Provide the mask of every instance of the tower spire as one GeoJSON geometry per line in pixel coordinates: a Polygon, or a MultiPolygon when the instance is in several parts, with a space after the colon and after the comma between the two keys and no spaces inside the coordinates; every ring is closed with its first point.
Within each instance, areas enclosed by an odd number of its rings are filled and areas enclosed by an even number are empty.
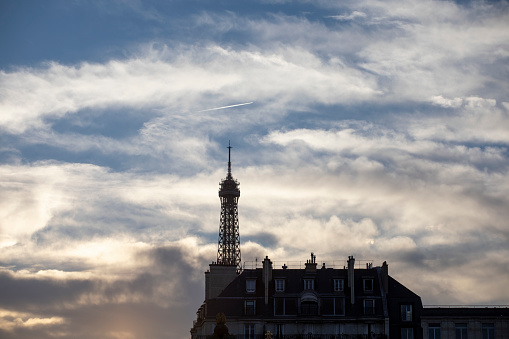
{"type": "Polygon", "coordinates": [[[228,169],[227,178],[232,178],[231,171],[231,148],[232,148],[230,144],[230,139],[229,142],[229,146],[227,148],[229,149],[228,158],[228,169]]]}
{"type": "Polygon", "coordinates": [[[228,152],[228,170],[226,178],[220,182],[219,196],[221,203],[221,209],[217,260],[217,264],[222,265],[232,265],[237,266],[237,271],[241,270],[240,240],[239,233],[238,210],[238,200],[240,196],[239,182],[232,177],[231,170],[231,145],[229,141],[228,152]]]}

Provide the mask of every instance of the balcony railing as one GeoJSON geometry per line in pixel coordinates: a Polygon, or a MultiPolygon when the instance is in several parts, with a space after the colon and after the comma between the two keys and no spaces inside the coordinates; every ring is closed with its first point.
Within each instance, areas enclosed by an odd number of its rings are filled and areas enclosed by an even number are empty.
{"type": "MultiPolygon", "coordinates": [[[[283,267],[283,266],[289,269],[304,269],[305,267],[306,261],[272,261],[273,267],[278,269],[283,267]]],[[[323,260],[318,263],[318,267],[319,269],[323,263],[327,268],[342,269],[348,267],[347,260],[323,260]]],[[[263,260],[258,260],[256,261],[247,261],[243,262],[242,269],[254,269],[263,267],[263,260]]],[[[355,269],[361,269],[366,268],[371,265],[373,267],[373,260],[367,260],[357,259],[355,262],[355,269]]]]}
{"type": "MultiPolygon", "coordinates": [[[[293,334],[279,335],[273,334],[272,337],[274,339],[387,339],[387,336],[384,334],[376,334],[372,335],[362,334],[293,334]]],[[[239,335],[232,335],[236,339],[266,339],[265,334],[257,334],[249,336],[239,335]]],[[[191,339],[208,339],[212,338],[211,334],[210,336],[196,336],[191,339]]]]}
{"type": "Polygon", "coordinates": [[[424,308],[509,308],[509,305],[423,305],[424,308]]]}

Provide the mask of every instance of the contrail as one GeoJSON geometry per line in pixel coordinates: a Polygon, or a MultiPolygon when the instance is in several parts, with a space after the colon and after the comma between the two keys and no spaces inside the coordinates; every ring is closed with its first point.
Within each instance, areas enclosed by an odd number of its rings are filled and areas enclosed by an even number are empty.
{"type": "Polygon", "coordinates": [[[228,108],[240,106],[252,104],[254,102],[249,102],[245,103],[242,103],[233,105],[225,106],[214,108],[202,110],[198,111],[198,112],[202,112],[216,110],[228,108]]]}

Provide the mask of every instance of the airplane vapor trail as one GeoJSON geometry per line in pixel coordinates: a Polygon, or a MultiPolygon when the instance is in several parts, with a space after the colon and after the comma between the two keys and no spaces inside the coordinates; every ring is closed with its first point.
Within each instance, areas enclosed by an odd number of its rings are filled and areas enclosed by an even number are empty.
{"type": "Polygon", "coordinates": [[[249,102],[245,103],[242,103],[233,105],[225,106],[214,108],[197,111],[199,112],[203,112],[216,110],[228,108],[240,106],[252,104],[254,102],[249,102]]]}

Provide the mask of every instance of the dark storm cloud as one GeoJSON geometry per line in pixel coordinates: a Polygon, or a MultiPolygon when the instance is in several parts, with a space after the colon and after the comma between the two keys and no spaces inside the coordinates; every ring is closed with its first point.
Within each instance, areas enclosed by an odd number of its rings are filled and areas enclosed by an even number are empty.
{"type": "Polygon", "coordinates": [[[462,240],[458,239],[458,243],[452,244],[435,245],[423,248],[417,248],[412,250],[404,251],[388,256],[394,256],[394,260],[399,260],[416,267],[431,269],[442,272],[446,271],[452,267],[468,267],[469,263],[473,263],[484,260],[490,257],[490,254],[505,251],[507,237],[493,238],[494,237],[487,238],[484,232],[477,231],[468,235],[468,240],[462,240]]]}
{"type": "Polygon", "coordinates": [[[80,296],[94,290],[97,286],[94,282],[82,280],[66,280],[66,281],[46,279],[18,279],[11,271],[5,270],[0,271],[0,279],[2,307],[6,307],[10,309],[21,310],[26,308],[51,309],[63,303],[75,303],[80,296]]]}
{"type": "Polygon", "coordinates": [[[243,242],[247,242],[251,241],[259,244],[264,247],[273,248],[274,248],[278,245],[279,241],[277,237],[273,234],[261,231],[256,234],[254,234],[241,237],[243,242]]]}
{"type": "MultiPolygon", "coordinates": [[[[5,269],[0,272],[0,291],[1,307],[4,311],[4,324],[13,321],[15,316],[10,317],[9,313],[30,313],[23,316],[26,326],[14,326],[12,331],[2,331],[7,338],[51,337],[54,332],[72,332],[74,338],[84,338],[92,336],[99,338],[109,338],[113,333],[134,335],[138,338],[163,338],[175,331],[182,333],[189,325],[184,320],[188,317],[187,313],[194,313],[194,307],[202,301],[196,291],[202,289],[202,271],[189,264],[185,252],[178,248],[167,246],[139,252],[138,256],[148,263],[131,278],[119,276],[113,277],[67,278],[55,276],[40,277],[28,276],[18,272],[17,274],[5,269]],[[30,318],[47,319],[53,318],[64,319],[56,324],[34,328],[28,326],[30,318]],[[170,322],[180,323],[182,325],[166,325],[170,322]]],[[[200,266],[205,267],[205,261],[200,261],[200,266]]]]}
{"type": "Polygon", "coordinates": [[[160,210],[162,206],[142,206],[124,201],[112,201],[106,197],[98,197],[96,201],[88,201],[88,203],[76,203],[75,208],[69,211],[64,211],[50,219],[47,226],[33,233],[32,240],[39,246],[51,245],[55,239],[62,241],[89,241],[94,238],[109,237],[121,234],[125,235],[136,234],[142,239],[150,237],[151,231],[171,233],[183,227],[190,227],[189,221],[180,220],[167,215],[160,210]],[[72,225],[65,224],[72,220],[72,225]]]}

